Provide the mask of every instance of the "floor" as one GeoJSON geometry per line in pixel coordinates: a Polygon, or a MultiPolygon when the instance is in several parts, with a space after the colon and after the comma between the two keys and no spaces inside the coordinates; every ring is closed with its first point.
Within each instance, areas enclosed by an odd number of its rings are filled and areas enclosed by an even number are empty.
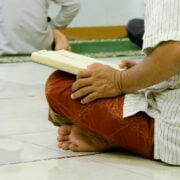
{"type": "MultiPolygon", "coordinates": [[[[56,134],[57,128],[48,122],[47,116],[48,108],[44,95],[44,85],[46,80],[50,73],[54,71],[53,69],[40,65],[31,63],[20,63],[16,64],[0,64],[0,180],[37,180],[90,180],[120,180],[132,180],[136,179],[141,180],[150,180],[154,179],[173,180],[180,179],[180,171],[179,167],[171,167],[159,162],[147,160],[126,152],[100,153],[74,153],[70,151],[64,151],[57,148],[56,141],[56,134]]],[[[111,58],[111,61],[116,63],[119,62],[119,58],[111,58]]]]}

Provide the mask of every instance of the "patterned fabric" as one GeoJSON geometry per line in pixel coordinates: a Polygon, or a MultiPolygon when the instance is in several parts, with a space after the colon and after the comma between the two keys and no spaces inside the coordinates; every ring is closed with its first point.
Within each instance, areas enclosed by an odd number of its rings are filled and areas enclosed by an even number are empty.
{"type": "Polygon", "coordinates": [[[49,118],[48,116],[49,121],[51,121],[55,126],[59,126],[64,125],[72,124],[70,120],[61,116],[59,116],[61,115],[55,112],[50,108],[49,109],[49,118]]]}
{"type": "MultiPolygon", "coordinates": [[[[128,117],[133,115],[139,112],[146,112],[150,116],[155,119],[155,145],[154,158],[159,159],[167,163],[176,165],[180,165],[180,100],[180,72],[166,81],[135,93],[126,95],[125,99],[124,110],[124,117],[128,117]]],[[[174,0],[145,0],[146,4],[145,23],[144,48],[144,52],[147,54],[151,52],[160,42],[171,40],[180,41],[180,18],[179,14],[180,10],[180,1],[174,0]]]]}
{"type": "Polygon", "coordinates": [[[27,62],[31,62],[30,56],[0,56],[0,63],[18,63],[27,62]]]}
{"type": "Polygon", "coordinates": [[[153,154],[154,132],[154,120],[146,115],[145,113],[139,112],[134,116],[127,118],[122,118],[123,110],[124,96],[113,98],[99,100],[94,102],[87,105],[83,105],[77,100],[72,100],[70,97],[72,84],[75,80],[75,76],[65,73],[59,71],[55,71],[49,78],[46,85],[46,96],[51,109],[50,110],[50,119],[54,124],[59,126],[70,122],[74,123],[110,141],[114,144],[119,146],[130,151],[149,158],[153,158],[153,154]]]}
{"type": "Polygon", "coordinates": [[[70,41],[70,44],[72,48],[72,51],[78,53],[88,56],[96,58],[110,57],[125,56],[132,56],[141,55],[141,50],[138,46],[133,43],[127,38],[120,38],[118,39],[108,39],[90,40],[76,40],[70,41]]]}

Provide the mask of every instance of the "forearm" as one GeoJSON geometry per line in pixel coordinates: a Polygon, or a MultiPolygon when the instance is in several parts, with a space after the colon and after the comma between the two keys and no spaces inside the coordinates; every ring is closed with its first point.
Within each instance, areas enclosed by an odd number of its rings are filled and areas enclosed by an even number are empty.
{"type": "Polygon", "coordinates": [[[52,20],[52,26],[56,27],[54,28],[62,29],[66,27],[66,26],[70,24],[70,23],[74,18],[77,14],[80,8],[79,4],[74,4],[76,5],[66,6],[62,6],[62,8],[58,15],[53,19],[52,20]]]}
{"type": "Polygon", "coordinates": [[[135,91],[149,87],[153,85],[161,82],[167,80],[178,72],[180,71],[180,42],[176,42],[170,41],[172,42],[167,42],[160,45],[148,56],[140,63],[129,69],[121,73],[120,89],[125,93],[135,92],[135,91]]]}

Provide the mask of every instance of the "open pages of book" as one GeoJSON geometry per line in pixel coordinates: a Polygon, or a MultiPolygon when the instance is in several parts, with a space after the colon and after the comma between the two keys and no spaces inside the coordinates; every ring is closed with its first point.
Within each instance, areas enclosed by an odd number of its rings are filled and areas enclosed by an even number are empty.
{"type": "Polygon", "coordinates": [[[32,53],[31,57],[32,61],[38,63],[52,67],[63,71],[77,75],[80,71],[87,68],[87,66],[96,63],[98,63],[110,66],[118,70],[121,70],[117,64],[106,62],[92,58],[74,53],[64,50],[56,51],[52,51],[43,50],[36,52],[32,53]]]}

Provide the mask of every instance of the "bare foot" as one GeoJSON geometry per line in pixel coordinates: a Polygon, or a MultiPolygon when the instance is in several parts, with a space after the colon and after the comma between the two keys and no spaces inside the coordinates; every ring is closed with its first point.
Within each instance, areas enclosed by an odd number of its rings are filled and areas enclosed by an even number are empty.
{"type": "Polygon", "coordinates": [[[65,125],[60,127],[59,126],[58,133],[58,139],[57,137],[59,147],[65,150],[70,150],[80,152],[96,152],[109,150],[115,148],[115,146],[111,145],[105,140],[90,133],[90,132],[83,129],[75,125],[65,125]]]}

